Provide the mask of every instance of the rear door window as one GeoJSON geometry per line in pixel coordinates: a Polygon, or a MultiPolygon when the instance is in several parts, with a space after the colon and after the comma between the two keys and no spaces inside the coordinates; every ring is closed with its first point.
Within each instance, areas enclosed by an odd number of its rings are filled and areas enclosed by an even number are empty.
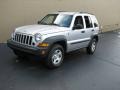
{"type": "Polygon", "coordinates": [[[84,16],[85,21],[86,25],[86,28],[93,28],[93,25],[90,17],[88,16],[84,16]]]}

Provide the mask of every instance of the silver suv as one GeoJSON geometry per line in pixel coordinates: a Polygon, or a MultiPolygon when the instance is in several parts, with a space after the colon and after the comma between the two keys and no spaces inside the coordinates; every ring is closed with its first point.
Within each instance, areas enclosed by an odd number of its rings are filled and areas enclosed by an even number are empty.
{"type": "Polygon", "coordinates": [[[12,33],[11,40],[10,38],[7,42],[7,45],[12,49],[17,56],[22,57],[26,56],[31,55],[37,56],[44,57],[45,64],[50,68],[54,68],[59,67],[62,63],[64,58],[64,54],[72,51],[77,50],[81,48],[86,48],[87,53],[89,54],[93,54],[95,51],[98,40],[99,29],[99,25],[97,20],[95,16],[91,14],[83,12],[56,12],[54,13],[48,14],[48,15],[44,17],[41,21],[38,21],[38,24],[34,25],[23,26],[15,29],[16,30],[12,33]]]}

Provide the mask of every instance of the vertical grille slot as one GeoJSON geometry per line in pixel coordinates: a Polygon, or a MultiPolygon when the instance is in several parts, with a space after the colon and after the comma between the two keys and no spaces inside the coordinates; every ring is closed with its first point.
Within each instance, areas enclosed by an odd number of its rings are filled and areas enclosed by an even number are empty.
{"type": "Polygon", "coordinates": [[[21,37],[21,43],[23,43],[23,34],[21,37]]]}
{"type": "Polygon", "coordinates": [[[25,43],[26,37],[26,35],[24,35],[23,43],[27,44],[25,43]]]}
{"type": "Polygon", "coordinates": [[[19,36],[19,41],[17,42],[20,42],[21,38],[21,33],[19,36]]]}
{"type": "Polygon", "coordinates": [[[32,38],[33,40],[32,36],[24,34],[18,33],[16,33],[13,40],[19,43],[27,45],[32,45],[32,38]]]}
{"type": "Polygon", "coordinates": [[[27,36],[26,43],[27,44],[28,44],[29,36],[27,36]]]}
{"type": "Polygon", "coordinates": [[[29,39],[30,37],[29,41],[29,45],[33,44],[32,43],[32,37],[30,35],[29,39]]]}

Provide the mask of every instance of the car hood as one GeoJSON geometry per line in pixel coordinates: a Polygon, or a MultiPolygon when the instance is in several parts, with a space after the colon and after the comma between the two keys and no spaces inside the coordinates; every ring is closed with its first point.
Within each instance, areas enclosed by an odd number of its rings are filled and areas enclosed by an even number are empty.
{"type": "Polygon", "coordinates": [[[45,34],[55,33],[67,30],[69,28],[62,27],[51,25],[29,25],[25,26],[21,26],[23,27],[16,28],[15,32],[23,33],[32,34],[33,35],[37,33],[44,34],[45,34]]]}

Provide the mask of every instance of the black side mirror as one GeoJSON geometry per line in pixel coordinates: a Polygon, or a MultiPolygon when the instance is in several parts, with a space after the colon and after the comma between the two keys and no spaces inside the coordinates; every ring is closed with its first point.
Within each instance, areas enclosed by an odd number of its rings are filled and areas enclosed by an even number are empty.
{"type": "Polygon", "coordinates": [[[39,24],[40,24],[40,21],[36,22],[39,24]]]}
{"type": "Polygon", "coordinates": [[[78,24],[74,26],[73,29],[73,30],[78,29],[83,29],[83,25],[82,24],[78,24]]]}

